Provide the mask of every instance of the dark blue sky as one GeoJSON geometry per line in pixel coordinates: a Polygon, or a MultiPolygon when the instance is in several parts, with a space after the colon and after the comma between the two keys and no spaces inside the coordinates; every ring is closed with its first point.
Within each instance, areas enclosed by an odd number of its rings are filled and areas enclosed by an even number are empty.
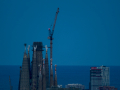
{"type": "MultiPolygon", "coordinates": [[[[57,20],[53,37],[54,38],[53,43],[53,64],[62,65],[116,65],[120,65],[120,0],[0,0],[0,48],[1,46],[0,55],[0,65],[22,65],[23,56],[24,48],[24,43],[27,43],[28,45],[32,45],[34,41],[40,42],[38,41],[43,42],[43,45],[47,45],[50,46],[50,41],[47,39],[48,35],[48,29],[50,25],[54,23],[55,14],[57,10],[58,6],[59,8],[59,12],[57,20]]],[[[45,50],[43,53],[43,57],[45,57],[45,50]]],[[[31,55],[32,58],[32,51],[30,51],[31,55]]]]}

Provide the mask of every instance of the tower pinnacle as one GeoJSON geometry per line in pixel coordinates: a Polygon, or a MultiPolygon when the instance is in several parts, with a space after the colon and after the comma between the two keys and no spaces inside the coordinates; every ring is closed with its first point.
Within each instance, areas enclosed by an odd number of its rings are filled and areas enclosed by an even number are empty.
{"type": "Polygon", "coordinates": [[[34,50],[35,52],[37,48],[37,44],[35,48],[34,46],[34,50]]]}
{"type": "Polygon", "coordinates": [[[26,44],[27,46],[26,42],[24,45],[25,47],[25,54],[26,52],[26,44]]]}
{"type": "Polygon", "coordinates": [[[28,50],[28,54],[29,53],[30,45],[28,45],[28,49],[27,47],[28,50]]]}
{"type": "Polygon", "coordinates": [[[30,81],[29,77],[30,79],[29,72],[29,64],[26,52],[26,44],[24,44],[25,48],[24,57],[23,56],[22,68],[21,72],[20,76],[21,74],[20,79],[20,90],[30,90],[30,86],[29,81],[30,83],[29,79],[30,81]]]}

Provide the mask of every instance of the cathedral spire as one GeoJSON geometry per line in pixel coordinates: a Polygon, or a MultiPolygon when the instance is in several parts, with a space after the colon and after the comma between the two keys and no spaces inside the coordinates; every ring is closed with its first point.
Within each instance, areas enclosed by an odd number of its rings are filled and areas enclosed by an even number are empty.
{"type": "Polygon", "coordinates": [[[24,47],[25,45],[25,49],[24,53],[26,53],[26,46],[27,44],[25,42],[24,47]]]}
{"type": "Polygon", "coordinates": [[[46,80],[46,88],[49,88],[49,68],[48,57],[48,53],[47,52],[48,48],[46,44],[45,47],[46,51],[45,60],[45,68],[46,80]]]}
{"type": "Polygon", "coordinates": [[[28,57],[28,62],[29,74],[29,80],[30,78],[30,56],[29,52],[30,46],[29,44],[27,50],[28,48],[28,54],[27,59],[28,57]]]}
{"type": "Polygon", "coordinates": [[[26,46],[27,44],[25,42],[24,47],[25,45],[24,57],[22,58],[27,58],[26,50],[26,46]]]}
{"type": "Polygon", "coordinates": [[[28,45],[28,49],[27,47],[28,50],[28,54],[29,53],[30,45],[28,45]]]}
{"type": "Polygon", "coordinates": [[[30,69],[30,56],[29,52],[30,46],[29,44],[27,50],[28,48],[28,56],[27,59],[28,57],[29,67],[29,71],[30,69]]]}
{"type": "Polygon", "coordinates": [[[34,49],[33,56],[33,58],[32,65],[33,63],[32,67],[33,65],[32,70],[32,90],[37,90],[37,67],[36,54],[37,45],[33,47],[34,49]]]}
{"type": "Polygon", "coordinates": [[[30,90],[30,83],[29,85],[30,80],[29,77],[30,79],[29,74],[29,65],[28,67],[29,64],[26,52],[26,44],[24,44],[25,48],[24,56],[23,59],[22,68],[20,80],[20,90],[30,90]]]}
{"type": "Polygon", "coordinates": [[[55,73],[54,82],[54,86],[57,87],[57,76],[56,69],[57,65],[55,65],[55,73]]]}
{"type": "Polygon", "coordinates": [[[39,81],[38,90],[42,90],[42,78],[41,69],[42,65],[41,64],[37,65],[40,66],[39,77],[39,81]]]}
{"type": "Polygon", "coordinates": [[[45,59],[43,59],[43,90],[46,90],[46,77],[44,64],[45,59]]]}
{"type": "MultiPolygon", "coordinates": [[[[33,61],[32,66],[32,81],[34,76],[35,76],[34,80],[35,80],[34,84],[35,83],[34,87],[37,87],[35,89],[37,90],[39,86],[39,75],[40,67],[37,65],[41,64],[41,67],[42,65],[43,59],[42,61],[43,57],[43,53],[42,55],[43,47],[42,42],[33,42],[33,47],[34,45],[33,49],[33,53],[36,57],[35,61],[33,58],[32,63],[33,61]],[[35,63],[36,63],[36,64],[35,65],[35,63]],[[34,64],[34,65],[33,66],[33,64],[34,64]],[[36,73],[38,74],[35,74],[36,73]]],[[[41,73],[43,73],[42,67],[41,68],[41,73]]],[[[31,84],[31,86],[32,86],[32,85],[31,84]]]]}
{"type": "Polygon", "coordinates": [[[52,65],[52,61],[53,59],[51,57],[50,62],[51,60],[50,69],[50,87],[54,86],[53,85],[53,72],[52,65]]]}

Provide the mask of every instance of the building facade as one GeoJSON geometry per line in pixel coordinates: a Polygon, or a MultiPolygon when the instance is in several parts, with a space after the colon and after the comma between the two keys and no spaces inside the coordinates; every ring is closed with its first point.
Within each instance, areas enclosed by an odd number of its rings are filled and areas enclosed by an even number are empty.
{"type": "Polygon", "coordinates": [[[100,90],[116,90],[118,89],[113,86],[101,86],[97,89],[100,90]]]}
{"type": "Polygon", "coordinates": [[[109,86],[110,85],[109,72],[109,67],[103,66],[99,67],[91,67],[90,70],[90,85],[89,83],[90,87],[90,90],[98,90],[99,86],[109,86]]]}
{"type": "Polygon", "coordinates": [[[81,84],[69,84],[64,87],[69,88],[80,88],[82,90],[86,89],[85,88],[85,86],[81,84]]]}

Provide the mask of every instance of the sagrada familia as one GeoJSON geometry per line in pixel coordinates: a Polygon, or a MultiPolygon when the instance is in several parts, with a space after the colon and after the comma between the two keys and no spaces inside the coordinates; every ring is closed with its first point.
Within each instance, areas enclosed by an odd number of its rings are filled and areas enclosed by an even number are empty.
{"type": "Polygon", "coordinates": [[[57,79],[56,68],[56,64],[55,67],[55,71],[54,80],[53,77],[53,73],[52,58],[50,60],[50,69],[49,69],[48,56],[47,49],[48,49],[47,45],[45,46],[46,50],[45,60],[44,58],[43,60],[42,50],[43,52],[43,47],[42,42],[33,42],[33,52],[32,61],[30,65],[30,54],[29,52],[30,46],[28,46],[28,52],[26,52],[26,43],[25,45],[25,49],[23,58],[22,67],[20,67],[20,72],[19,83],[18,90],[46,90],[47,88],[56,87],[57,87],[57,79]],[[50,75],[49,77],[49,72],[50,70],[50,75]]]}

